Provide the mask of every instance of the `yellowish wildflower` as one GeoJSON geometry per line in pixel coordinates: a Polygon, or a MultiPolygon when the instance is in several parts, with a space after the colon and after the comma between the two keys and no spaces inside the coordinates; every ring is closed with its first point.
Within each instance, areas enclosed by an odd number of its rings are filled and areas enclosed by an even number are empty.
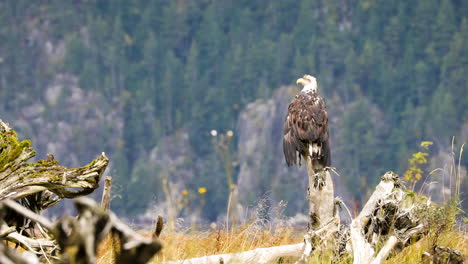
{"type": "Polygon", "coordinates": [[[422,147],[427,150],[428,150],[429,146],[430,146],[434,143],[430,141],[422,141],[420,145],[422,147]]]}

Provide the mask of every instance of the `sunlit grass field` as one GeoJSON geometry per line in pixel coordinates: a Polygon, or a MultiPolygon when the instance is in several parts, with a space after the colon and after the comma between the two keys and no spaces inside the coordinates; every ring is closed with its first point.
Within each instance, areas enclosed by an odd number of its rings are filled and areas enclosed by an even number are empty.
{"type": "MultiPolygon", "coordinates": [[[[430,252],[431,241],[426,237],[415,243],[410,246],[405,248],[400,252],[387,260],[386,263],[398,263],[419,264],[422,260],[422,256],[423,252],[430,252]]],[[[441,234],[439,238],[437,243],[439,246],[443,246],[458,250],[465,256],[465,264],[468,260],[468,235],[465,230],[455,230],[441,234]]]]}
{"type": "MultiPolygon", "coordinates": [[[[236,228],[228,230],[224,229],[214,229],[203,231],[189,229],[180,231],[163,231],[159,239],[163,245],[163,249],[151,260],[157,263],[163,262],[169,260],[180,260],[209,255],[239,252],[250,250],[263,247],[269,247],[299,243],[303,241],[303,233],[305,230],[298,231],[288,227],[277,227],[273,230],[254,224],[245,224],[236,228]]],[[[110,239],[106,239],[100,245],[98,253],[98,263],[102,264],[113,263],[113,259],[112,244],[110,239]]],[[[143,235],[151,236],[151,232],[147,232],[141,231],[143,235]]]]}
{"type": "MultiPolygon", "coordinates": [[[[209,255],[232,253],[245,251],[263,247],[269,247],[299,243],[303,241],[303,233],[306,230],[295,230],[289,227],[277,228],[275,230],[262,228],[252,224],[247,224],[228,231],[219,229],[215,230],[200,231],[189,230],[173,232],[163,232],[159,238],[163,244],[163,249],[151,261],[155,263],[161,263],[171,260],[180,260],[209,255]]],[[[392,254],[386,263],[421,263],[423,251],[430,251],[431,241],[426,237],[404,249],[400,252],[392,254]]],[[[468,238],[467,229],[463,230],[459,228],[440,235],[437,244],[441,246],[449,247],[460,251],[465,257],[468,256],[468,238]]],[[[114,258],[111,240],[106,238],[99,246],[98,259],[98,264],[107,264],[114,263],[114,258]]],[[[311,257],[310,263],[330,263],[326,253],[322,255],[316,254],[311,257]]],[[[293,263],[297,259],[291,258],[284,258],[281,263],[293,263]]],[[[345,256],[340,263],[352,263],[352,259],[348,256],[345,256]]],[[[151,232],[145,231],[141,231],[143,235],[151,236],[151,232]]]]}

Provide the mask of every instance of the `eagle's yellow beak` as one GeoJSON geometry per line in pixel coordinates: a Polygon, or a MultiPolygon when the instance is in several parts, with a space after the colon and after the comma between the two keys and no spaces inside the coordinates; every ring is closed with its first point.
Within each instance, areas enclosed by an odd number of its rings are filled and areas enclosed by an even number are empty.
{"type": "Polygon", "coordinates": [[[298,80],[297,78],[296,84],[301,84],[305,85],[307,82],[304,78],[299,78],[298,80]]]}

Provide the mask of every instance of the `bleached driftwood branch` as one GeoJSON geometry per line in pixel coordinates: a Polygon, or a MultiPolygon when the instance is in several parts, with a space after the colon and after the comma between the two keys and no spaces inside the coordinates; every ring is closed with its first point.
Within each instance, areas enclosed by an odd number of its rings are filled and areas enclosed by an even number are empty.
{"type": "Polygon", "coordinates": [[[263,248],[259,248],[252,250],[238,253],[226,254],[213,255],[196,258],[174,261],[165,262],[168,264],[218,264],[222,261],[224,263],[268,263],[276,260],[277,258],[282,257],[290,256],[295,257],[299,257],[302,253],[304,249],[304,243],[298,243],[298,244],[279,246],[275,247],[263,248]]]}
{"type": "Polygon", "coordinates": [[[366,263],[378,264],[384,262],[397,244],[406,245],[410,238],[417,237],[423,232],[424,226],[421,222],[415,215],[416,208],[429,205],[425,204],[406,204],[404,203],[407,196],[402,189],[402,184],[400,178],[392,172],[388,172],[383,176],[381,181],[358,216],[352,222],[350,226],[350,240],[353,251],[353,259],[355,263],[366,263]],[[376,253],[377,243],[383,244],[383,247],[376,253]]]}
{"type": "Polygon", "coordinates": [[[365,236],[364,228],[365,224],[369,221],[369,218],[376,207],[377,203],[389,195],[395,187],[396,175],[388,171],[382,178],[382,180],[376,188],[376,189],[367,202],[358,216],[358,217],[353,220],[350,226],[350,234],[351,244],[353,251],[354,261],[357,263],[371,263],[374,257],[375,250],[373,245],[366,240],[365,236]]]}
{"type": "Polygon", "coordinates": [[[49,199],[40,199],[43,203],[36,206],[42,209],[57,203],[60,198],[73,198],[82,195],[89,194],[97,188],[99,180],[107,166],[109,161],[104,153],[87,165],[79,168],[69,168],[59,165],[58,161],[54,160],[53,155],[49,154],[46,160],[40,160],[36,162],[28,162],[26,161],[35,156],[35,152],[32,148],[29,140],[20,141],[17,136],[15,131],[6,124],[0,120],[0,200],[8,198],[16,200],[47,190],[58,197],[49,196],[49,199]]]}
{"type": "Polygon", "coordinates": [[[101,203],[101,207],[105,210],[107,211],[109,209],[111,192],[112,184],[112,177],[110,176],[106,176],[104,183],[104,185],[101,203]]]}
{"type": "Polygon", "coordinates": [[[326,224],[318,230],[309,229],[304,238],[304,246],[303,253],[295,264],[305,264],[309,262],[310,257],[317,248],[323,244],[329,246],[327,242],[331,241],[334,237],[334,235],[339,229],[339,218],[333,218],[326,224]]]}
{"type": "Polygon", "coordinates": [[[2,243],[0,243],[0,263],[7,264],[40,264],[39,260],[36,255],[32,253],[27,251],[21,253],[11,249],[6,244],[2,243]]]}
{"type": "Polygon", "coordinates": [[[1,239],[13,242],[28,250],[37,254],[50,255],[58,248],[56,244],[43,228],[50,229],[50,222],[44,218],[40,219],[39,213],[43,210],[58,203],[63,198],[72,198],[91,193],[98,187],[99,181],[107,166],[109,161],[104,153],[87,165],[79,168],[69,168],[59,165],[52,154],[48,154],[46,159],[35,162],[27,162],[37,153],[32,149],[30,140],[20,140],[14,130],[7,124],[0,120],[0,201],[8,199],[18,200],[18,203],[9,200],[2,206],[0,214],[0,222],[2,233],[1,239]],[[33,214],[20,215],[15,209],[24,207],[29,209],[33,214]],[[40,238],[36,238],[36,232],[41,232],[40,238]]]}
{"type": "MultiPolygon", "coordinates": [[[[116,256],[116,263],[145,263],[157,252],[161,249],[161,244],[157,239],[144,237],[132,230],[122,222],[111,212],[107,212],[91,199],[85,197],[81,197],[74,200],[76,205],[79,217],[64,216],[54,223],[11,200],[5,200],[0,203],[1,207],[6,207],[27,218],[34,222],[41,224],[54,237],[57,244],[50,245],[60,248],[60,261],[67,263],[96,263],[96,255],[98,243],[109,234],[118,237],[119,245],[116,256]]],[[[31,246],[33,242],[26,241],[27,249],[33,253],[40,254],[31,246]]],[[[43,241],[43,244],[38,246],[42,248],[52,241],[43,241]]],[[[16,233],[14,232],[7,235],[7,237],[16,233]]],[[[38,239],[33,241],[40,244],[38,239]]]]}

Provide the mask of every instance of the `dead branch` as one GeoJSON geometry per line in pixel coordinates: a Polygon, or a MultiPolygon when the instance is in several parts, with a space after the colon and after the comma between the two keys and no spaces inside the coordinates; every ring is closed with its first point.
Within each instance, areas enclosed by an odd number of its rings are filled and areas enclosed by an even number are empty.
{"type": "MultiPolygon", "coordinates": [[[[165,262],[166,264],[219,264],[221,260],[224,263],[269,263],[276,260],[281,257],[299,257],[308,255],[321,243],[311,242],[314,241],[319,241],[319,238],[326,239],[326,235],[333,233],[330,231],[335,229],[338,223],[336,218],[335,218],[320,229],[319,230],[311,231],[312,236],[307,235],[303,243],[265,248],[258,248],[253,250],[237,253],[213,255],[189,259],[165,262]]],[[[306,263],[304,262],[295,262],[298,263],[306,263]]]]}
{"type": "Polygon", "coordinates": [[[109,209],[110,197],[112,185],[112,177],[110,176],[106,176],[104,183],[103,195],[102,196],[101,207],[105,210],[107,211],[109,209]]]}
{"type": "Polygon", "coordinates": [[[374,264],[383,263],[397,244],[404,246],[408,244],[409,239],[413,237],[418,238],[423,233],[424,226],[416,215],[416,209],[429,206],[426,204],[417,204],[412,201],[408,204],[406,193],[401,189],[402,185],[399,176],[389,171],[383,176],[381,181],[357,218],[353,220],[350,226],[350,240],[353,251],[354,262],[359,263],[370,263],[374,264]],[[378,244],[383,244],[383,247],[379,250],[375,257],[376,249],[378,244]]]}
{"type": "Polygon", "coordinates": [[[158,238],[160,235],[163,229],[164,225],[163,217],[159,215],[157,219],[157,220],[153,234],[153,238],[158,238]]]}
{"type": "Polygon", "coordinates": [[[161,249],[161,245],[157,239],[147,238],[140,235],[132,230],[118,219],[113,213],[104,211],[96,202],[88,198],[82,197],[75,199],[75,203],[79,216],[76,218],[65,215],[55,223],[51,223],[46,219],[35,213],[10,200],[5,200],[1,202],[1,206],[6,207],[25,217],[27,217],[33,221],[40,224],[48,229],[50,233],[56,240],[56,244],[50,244],[51,241],[27,238],[23,236],[19,236],[16,232],[9,233],[6,238],[13,237],[15,241],[25,245],[25,248],[34,253],[39,255],[37,248],[60,247],[60,261],[64,263],[96,263],[97,244],[109,233],[119,238],[119,249],[116,258],[116,263],[146,263],[155,253],[161,249]]]}
{"type": "Polygon", "coordinates": [[[332,218],[328,223],[318,230],[314,230],[310,229],[304,237],[304,249],[303,253],[299,259],[295,264],[305,264],[309,262],[310,257],[316,249],[318,247],[325,244],[333,238],[334,233],[339,230],[339,218],[332,218]]]}
{"type": "Polygon", "coordinates": [[[22,206],[18,203],[12,200],[8,199],[2,201],[2,205],[5,206],[19,214],[33,221],[33,222],[41,224],[44,227],[50,230],[53,228],[53,224],[46,218],[22,206]]]}
{"type": "Polygon", "coordinates": [[[365,235],[364,227],[369,220],[369,218],[375,209],[378,202],[388,196],[392,191],[395,186],[396,181],[398,181],[398,176],[391,172],[387,172],[382,178],[382,180],[376,188],[376,189],[367,202],[358,216],[358,217],[353,220],[350,226],[350,235],[351,245],[353,250],[354,260],[357,263],[371,263],[374,258],[375,249],[372,244],[367,242],[365,235]]]}
{"type": "MultiPolygon", "coordinates": [[[[28,162],[26,161],[35,156],[35,152],[32,148],[29,140],[20,141],[17,136],[15,131],[6,124],[0,120],[0,200],[8,198],[16,200],[47,190],[58,196],[59,199],[64,198],[72,198],[90,193],[98,187],[98,183],[109,162],[108,158],[103,153],[89,164],[80,168],[69,168],[59,165],[57,160],[54,160],[52,155],[49,154],[47,160],[39,160],[36,162],[28,162]]],[[[39,209],[44,209],[52,205],[59,201],[50,196],[49,199],[39,199],[44,203],[34,205],[39,209]]]]}
{"type": "Polygon", "coordinates": [[[38,258],[33,253],[29,252],[24,252],[20,253],[14,250],[13,250],[3,243],[0,243],[0,263],[7,264],[40,264],[40,262],[38,258]]]}

